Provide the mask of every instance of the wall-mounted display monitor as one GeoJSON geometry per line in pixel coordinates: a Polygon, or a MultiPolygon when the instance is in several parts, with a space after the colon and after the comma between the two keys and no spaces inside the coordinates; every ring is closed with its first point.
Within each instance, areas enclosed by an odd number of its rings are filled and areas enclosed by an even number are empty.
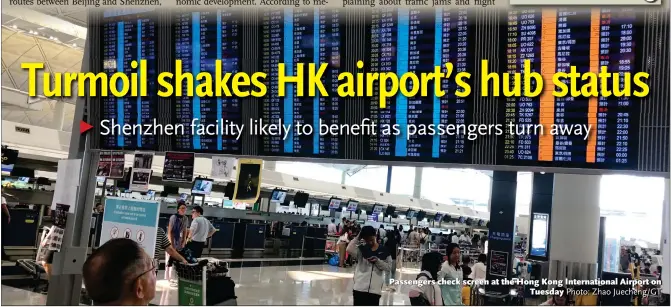
{"type": "Polygon", "coordinates": [[[334,197],[329,200],[329,204],[328,208],[331,209],[339,209],[341,204],[341,199],[339,199],[334,197]]]}
{"type": "Polygon", "coordinates": [[[347,206],[346,210],[352,212],[356,211],[358,206],[359,202],[354,200],[349,200],[347,204],[347,206]]]}
{"type": "Polygon", "coordinates": [[[309,194],[307,193],[301,192],[297,192],[294,198],[293,203],[294,201],[294,206],[298,208],[298,207],[303,208],[305,207],[309,199],[309,194]]]}
{"type": "Polygon", "coordinates": [[[417,213],[417,211],[412,209],[410,209],[406,211],[406,219],[410,220],[411,219],[416,217],[417,213]]]}
{"type": "Polygon", "coordinates": [[[283,203],[287,195],[287,192],[283,190],[279,189],[274,189],[271,195],[270,201],[276,203],[283,203]]]}
{"type": "Polygon", "coordinates": [[[396,207],[392,206],[387,206],[387,207],[385,211],[385,215],[388,216],[393,216],[395,213],[396,207]]]}
{"type": "Polygon", "coordinates": [[[464,222],[465,224],[466,218],[462,216],[463,217],[459,217],[458,222],[463,224],[464,222]]]}
{"type": "Polygon", "coordinates": [[[213,181],[208,179],[197,178],[194,182],[192,189],[192,194],[201,195],[210,195],[211,192],[213,187],[213,181]]]}
{"type": "Polygon", "coordinates": [[[547,258],[548,254],[549,228],[549,220],[550,216],[546,213],[533,213],[532,217],[530,237],[530,256],[542,258],[547,258]]]}
{"type": "Polygon", "coordinates": [[[434,221],[436,222],[440,222],[442,220],[443,216],[443,214],[437,213],[436,214],[434,217],[434,221]]]}
{"type": "Polygon", "coordinates": [[[417,212],[416,217],[418,221],[421,221],[425,219],[426,213],[426,212],[421,210],[417,212]]]}
{"type": "Polygon", "coordinates": [[[373,214],[378,214],[384,212],[384,205],[379,204],[375,204],[377,205],[374,205],[373,210],[373,214]]]}

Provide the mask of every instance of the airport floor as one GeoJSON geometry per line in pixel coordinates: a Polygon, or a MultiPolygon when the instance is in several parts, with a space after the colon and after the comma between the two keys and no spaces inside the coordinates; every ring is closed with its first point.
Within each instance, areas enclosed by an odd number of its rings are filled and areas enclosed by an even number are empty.
{"type": "MultiPolygon", "coordinates": [[[[353,268],[339,268],[327,265],[310,265],[308,266],[278,266],[231,268],[230,275],[236,283],[236,292],[238,305],[352,305],[353,268]]],[[[46,305],[46,295],[2,285],[2,305],[46,305]]],[[[157,293],[151,305],[177,305],[178,300],[177,287],[171,287],[168,281],[163,279],[164,273],[160,270],[157,283],[157,293]]],[[[407,296],[408,289],[406,285],[393,292],[384,291],[380,301],[381,305],[411,305],[407,296]]],[[[396,279],[414,279],[419,270],[398,268],[396,279]]]]}

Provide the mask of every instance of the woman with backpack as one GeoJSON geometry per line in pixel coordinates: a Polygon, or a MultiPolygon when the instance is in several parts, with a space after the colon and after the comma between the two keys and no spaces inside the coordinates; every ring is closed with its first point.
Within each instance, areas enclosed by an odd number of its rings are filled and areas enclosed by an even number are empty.
{"type": "Polygon", "coordinates": [[[440,285],[443,302],[447,306],[462,305],[462,292],[463,272],[459,264],[461,256],[459,247],[457,244],[451,243],[446,247],[446,254],[447,260],[442,264],[441,271],[443,279],[447,281],[440,285]]]}
{"type": "Polygon", "coordinates": [[[440,270],[443,256],[437,252],[428,252],[422,257],[421,270],[416,279],[418,282],[409,289],[409,297],[412,306],[443,306],[443,299],[441,293],[441,289],[438,285],[439,275],[441,275],[440,270]]]}

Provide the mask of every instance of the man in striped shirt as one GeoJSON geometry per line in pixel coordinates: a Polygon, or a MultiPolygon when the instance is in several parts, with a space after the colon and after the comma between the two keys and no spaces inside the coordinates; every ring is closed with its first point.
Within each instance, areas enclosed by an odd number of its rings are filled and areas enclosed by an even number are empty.
{"type": "MultiPolygon", "coordinates": [[[[158,227],[157,232],[155,248],[154,259],[155,263],[158,264],[158,260],[163,257],[162,256],[166,252],[173,258],[180,262],[184,263],[184,264],[188,263],[186,259],[182,256],[179,253],[172,245],[167,238],[166,232],[160,227],[158,227]]],[[[158,272],[158,265],[156,265],[156,269],[158,272]]]]}

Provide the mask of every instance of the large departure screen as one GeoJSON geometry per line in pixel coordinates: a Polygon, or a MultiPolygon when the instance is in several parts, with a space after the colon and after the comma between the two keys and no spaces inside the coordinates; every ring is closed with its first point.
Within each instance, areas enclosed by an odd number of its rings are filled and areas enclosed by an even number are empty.
{"type": "MultiPolygon", "coordinates": [[[[157,114],[157,96],[153,94],[157,91],[156,77],[157,73],[157,51],[156,45],[157,25],[153,12],[137,10],[105,10],[102,22],[102,46],[103,72],[110,76],[115,72],[134,73],[138,73],[138,80],[146,79],[147,93],[152,93],[144,97],[132,97],[128,94],[124,97],[116,97],[109,95],[101,98],[101,118],[111,121],[108,126],[116,124],[122,127],[126,125],[152,124],[157,114]],[[133,69],[131,62],[146,60],[146,67],[140,66],[133,69]]],[[[157,139],[155,135],[118,135],[101,135],[101,147],[109,149],[156,149],[157,139]]]]}
{"type": "MultiPolygon", "coordinates": [[[[227,73],[236,73],[240,70],[242,29],[240,13],[235,13],[223,10],[212,10],[213,11],[175,13],[173,23],[175,60],[181,61],[182,71],[192,73],[195,78],[200,72],[208,72],[213,76],[222,76],[227,73]]],[[[220,127],[229,127],[230,123],[242,124],[241,109],[241,99],[237,97],[224,95],[207,97],[189,96],[188,92],[184,90],[180,96],[176,96],[172,115],[174,123],[180,125],[194,129],[201,127],[219,127],[217,131],[202,131],[208,133],[187,133],[173,136],[173,147],[179,151],[216,152],[235,154],[241,152],[240,139],[235,135],[226,131],[220,127]]],[[[188,80],[183,80],[182,89],[188,89],[188,80]]],[[[200,82],[192,79],[194,92],[200,82]]]]}
{"type": "Polygon", "coordinates": [[[341,71],[341,40],[342,30],[340,9],[308,8],[286,8],[288,9],[265,10],[260,13],[260,51],[258,56],[260,61],[259,69],[269,75],[266,81],[269,94],[260,99],[260,119],[267,123],[291,125],[292,129],[288,132],[287,136],[271,135],[262,136],[260,142],[260,151],[261,155],[276,156],[280,155],[295,156],[339,157],[340,137],[328,135],[320,136],[318,132],[320,121],[326,125],[341,124],[341,110],[340,99],[337,95],[338,76],[341,71]],[[296,76],[298,64],[303,63],[303,67],[305,83],[308,84],[308,63],[314,63],[318,65],[329,64],[322,82],[330,97],[308,97],[306,88],[304,97],[298,97],[293,83],[285,86],[286,92],[284,97],[278,97],[278,63],[285,63],[285,75],[296,76]],[[315,129],[314,133],[301,135],[294,129],[297,123],[308,123],[315,129]]]}
{"type": "MultiPolygon", "coordinates": [[[[373,10],[370,29],[370,54],[368,62],[371,72],[395,72],[399,77],[408,72],[433,72],[435,66],[442,66],[445,72],[444,63],[452,63],[455,72],[472,71],[474,62],[473,56],[475,51],[472,36],[472,18],[466,9],[445,9],[439,8],[432,10],[382,8],[373,10]]],[[[371,99],[366,109],[366,116],[378,125],[378,134],[370,136],[369,148],[365,152],[366,159],[378,160],[436,161],[454,163],[471,163],[470,151],[471,143],[465,139],[464,135],[440,135],[436,133],[417,133],[409,137],[406,133],[408,126],[423,127],[442,125],[468,125],[471,121],[471,98],[457,98],[454,93],[458,89],[453,78],[442,80],[440,86],[447,94],[442,97],[435,97],[433,84],[429,90],[430,95],[410,97],[400,96],[388,100],[385,108],[381,108],[377,99],[371,99]],[[396,135],[383,133],[383,125],[398,125],[400,134],[396,135]]],[[[375,98],[379,93],[379,84],[373,89],[375,98]]]]}
{"type": "MultiPolygon", "coordinates": [[[[556,98],[551,94],[552,88],[546,87],[546,92],[535,98],[505,98],[505,108],[500,108],[499,121],[506,124],[510,122],[520,125],[543,125],[545,133],[541,136],[534,133],[515,135],[505,133],[497,149],[497,163],[507,165],[621,169],[634,170],[637,166],[640,99],[633,97],[564,98],[556,98]],[[552,124],[561,125],[581,125],[592,126],[588,138],[581,135],[552,135],[548,133],[552,124]]],[[[507,25],[502,36],[506,39],[500,43],[504,52],[502,72],[522,72],[524,60],[530,59],[533,71],[541,73],[545,83],[551,83],[554,72],[570,72],[570,66],[576,66],[579,73],[599,72],[601,66],[606,66],[610,72],[633,73],[640,71],[640,61],[635,55],[641,53],[640,44],[637,40],[642,34],[638,27],[635,13],[631,10],[611,8],[593,9],[574,8],[570,9],[529,9],[509,11],[507,25]]],[[[625,82],[620,82],[621,89],[625,82]]]]}

